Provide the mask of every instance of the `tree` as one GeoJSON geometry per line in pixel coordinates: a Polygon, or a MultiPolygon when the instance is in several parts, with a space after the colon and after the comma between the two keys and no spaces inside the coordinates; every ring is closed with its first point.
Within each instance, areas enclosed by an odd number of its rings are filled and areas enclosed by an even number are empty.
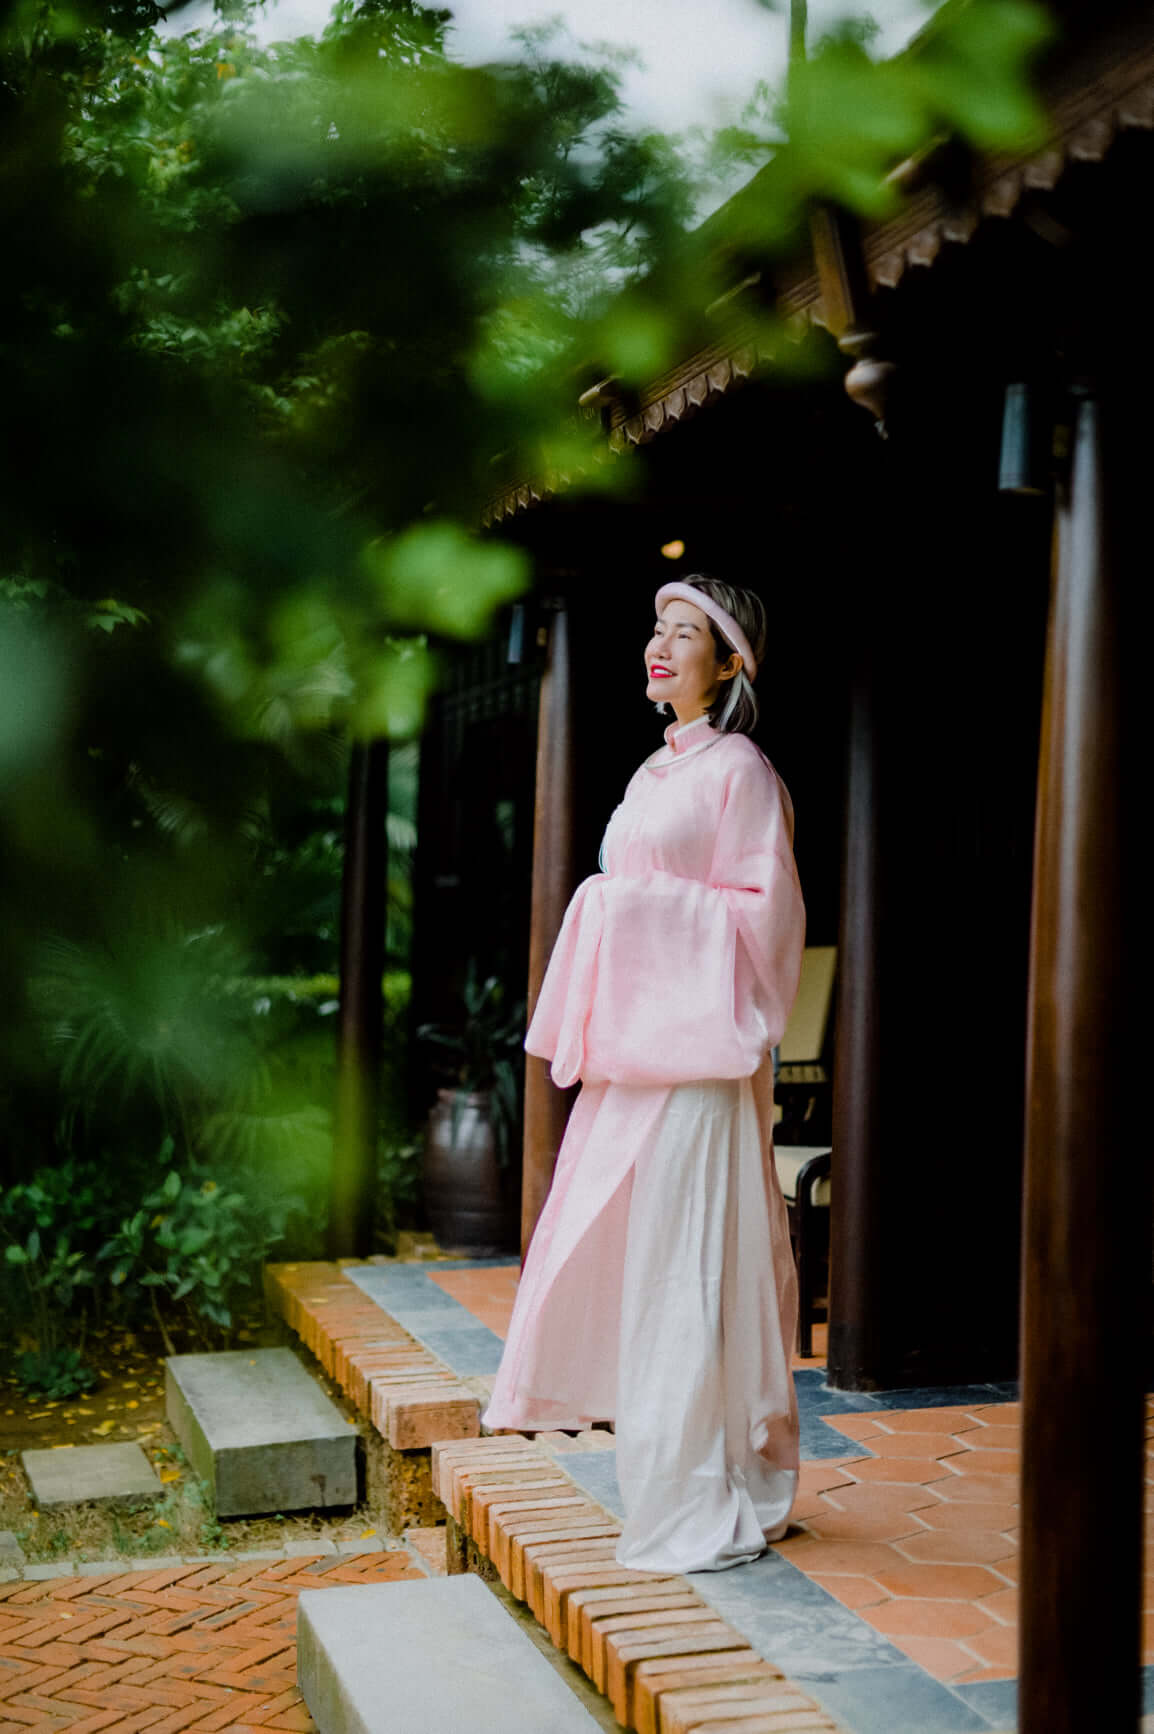
{"type": "Polygon", "coordinates": [[[13,1080],[7,1134],[39,1148],[58,1134],[61,1078],[85,1015],[118,1032],[125,1072],[177,1107],[177,1146],[199,1136],[188,1117],[264,1085],[259,1046],[245,1047],[223,981],[242,972],[260,924],[250,893],[254,851],[269,844],[284,791],[310,779],[330,790],[340,741],[414,734],[435,674],[436,641],[478,633],[528,576],[516,550],[474,534],[480,506],[499,480],[562,469],[606,486],[629,473],[572,414],[571,364],[588,359],[636,384],[696,336],[705,304],[729,284],[733,258],[786,246],[814,195],[881,212],[894,197],[887,169],[945,126],[982,145],[1023,142],[1039,124],[1022,69],[1042,30],[1038,10],[1017,0],[949,5],[921,55],[877,65],[858,31],[844,30],[797,67],[784,101],[763,90],[721,149],[765,173],[697,235],[689,170],[671,141],[630,134],[619,111],[619,67],[566,63],[540,35],[513,64],[462,68],[444,53],[445,14],[406,0],[341,0],[321,37],[259,47],[238,4],[209,33],[159,39],[151,0],[8,0],[0,15],[0,213],[11,262],[0,289],[5,463],[0,518],[0,937],[14,986],[0,1006],[0,1053],[13,1080]],[[73,948],[85,968],[47,969],[45,946],[73,948]],[[66,982],[88,997],[62,1010],[66,982]]]}

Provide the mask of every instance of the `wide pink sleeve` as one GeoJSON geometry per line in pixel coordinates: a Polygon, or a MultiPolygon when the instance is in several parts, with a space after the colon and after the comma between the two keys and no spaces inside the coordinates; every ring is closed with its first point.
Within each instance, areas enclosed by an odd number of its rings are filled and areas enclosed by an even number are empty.
{"type": "Polygon", "coordinates": [[[748,755],[726,775],[708,882],[657,870],[644,875],[596,875],[578,887],[558,936],[526,1040],[527,1050],[551,1061],[553,1081],[564,1087],[579,1079],[644,1085],[751,1076],[780,1038],[796,992],[804,937],[804,910],[792,852],[792,812],[781,784],[761,756],[748,755]]]}

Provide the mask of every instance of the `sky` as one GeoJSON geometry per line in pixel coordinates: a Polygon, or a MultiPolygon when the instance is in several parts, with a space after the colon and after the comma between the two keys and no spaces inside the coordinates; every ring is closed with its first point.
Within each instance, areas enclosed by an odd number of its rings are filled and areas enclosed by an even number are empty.
{"type": "MultiPolygon", "coordinates": [[[[448,41],[455,57],[470,63],[510,57],[510,31],[560,17],[574,42],[605,42],[637,50],[642,64],[628,69],[622,93],[633,124],[677,133],[691,126],[713,127],[735,120],[759,78],[778,83],[784,66],[786,38],[785,0],[769,11],[756,0],[446,0],[455,17],[448,41]]],[[[863,8],[842,0],[809,0],[811,39],[848,12],[869,11],[881,28],[878,47],[893,52],[927,17],[925,0],[873,0],[863,8]]],[[[256,33],[267,41],[320,31],[328,16],[331,0],[268,0],[256,33]]],[[[171,17],[168,29],[177,34],[212,22],[211,0],[195,0],[171,17]]]]}

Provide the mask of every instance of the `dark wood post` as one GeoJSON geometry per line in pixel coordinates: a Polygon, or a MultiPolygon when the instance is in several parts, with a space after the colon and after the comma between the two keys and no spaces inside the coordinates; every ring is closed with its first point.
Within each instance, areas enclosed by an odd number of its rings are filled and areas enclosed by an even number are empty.
{"type": "Polygon", "coordinates": [[[383,1031],[382,973],[384,968],[387,867],[388,744],[384,741],[354,742],[350,753],[342,880],[340,953],[340,1004],[337,1035],[337,1065],[334,1142],[327,1241],[330,1257],[364,1257],[371,1251],[375,1190],[377,1114],[383,1031]]]}
{"type": "Polygon", "coordinates": [[[1116,435],[1103,461],[1103,438],[1112,434],[1109,403],[1084,399],[1078,407],[1069,495],[1059,508],[1047,653],[1036,829],[1029,1012],[1023,1293],[1022,1482],[1019,1727],[1023,1734],[1079,1734],[1103,1723],[1102,1682],[1109,1682],[1111,1730],[1138,1727],[1142,1590],[1144,1329],[1150,1269],[1149,1162],[1126,1115],[1136,1096],[1134,933],[1125,919],[1122,776],[1125,637],[1118,621],[1126,582],[1139,587],[1145,542],[1122,533],[1116,512],[1133,492],[1120,477],[1127,435],[1116,435]]]}
{"type": "Polygon", "coordinates": [[[869,1389],[881,1357],[879,1338],[884,1322],[885,1263],[891,1254],[880,1220],[883,1210],[879,1097],[879,977],[881,946],[879,809],[879,743],[873,658],[866,654],[857,669],[851,694],[838,964],[839,978],[834,1075],[828,1376],[831,1386],[847,1390],[869,1389]]]}
{"type": "MultiPolygon", "coordinates": [[[[531,1013],[573,887],[574,865],[574,765],[573,699],[568,612],[563,602],[554,602],[549,615],[547,658],[540,689],[536,776],[528,998],[531,1013]]],[[[564,1132],[568,1108],[567,1095],[553,1086],[546,1061],[526,1056],[521,1241],[524,1256],[549,1190],[557,1153],[564,1132]]]]}

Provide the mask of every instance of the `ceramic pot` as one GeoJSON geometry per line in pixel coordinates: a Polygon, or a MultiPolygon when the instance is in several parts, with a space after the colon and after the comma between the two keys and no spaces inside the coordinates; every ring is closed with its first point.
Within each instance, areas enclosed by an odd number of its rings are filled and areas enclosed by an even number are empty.
{"type": "Polygon", "coordinates": [[[465,1094],[458,1103],[454,1130],[454,1101],[459,1092],[441,1088],[427,1123],[423,1170],[423,1199],[432,1231],[443,1250],[459,1249],[477,1257],[517,1251],[519,1228],[514,1169],[501,1170],[489,1110],[489,1094],[482,1092],[465,1094]]]}

